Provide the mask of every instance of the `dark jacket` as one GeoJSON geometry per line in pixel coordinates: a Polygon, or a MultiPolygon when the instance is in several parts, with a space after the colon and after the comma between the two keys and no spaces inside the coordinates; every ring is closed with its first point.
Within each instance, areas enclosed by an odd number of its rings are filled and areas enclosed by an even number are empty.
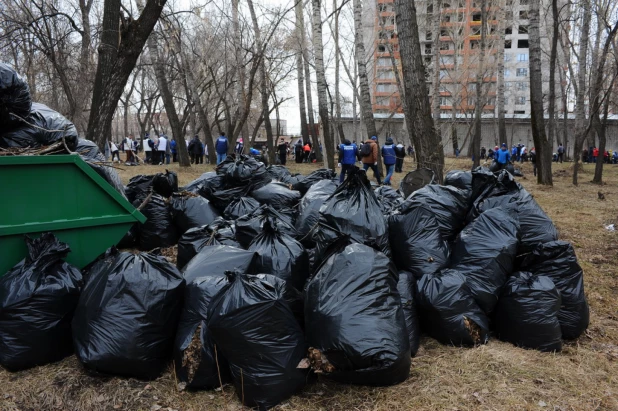
{"type": "Polygon", "coordinates": [[[217,154],[227,154],[228,150],[228,141],[226,137],[224,136],[219,136],[216,141],[215,146],[215,150],[217,154]]]}
{"type": "Polygon", "coordinates": [[[356,144],[352,144],[349,140],[345,140],[344,143],[339,146],[339,163],[347,165],[351,165],[355,164],[356,160],[360,159],[358,151],[356,144]]]}
{"type": "Polygon", "coordinates": [[[384,164],[387,165],[395,165],[397,156],[396,158],[395,146],[392,139],[390,138],[386,140],[386,144],[382,147],[382,156],[384,160],[384,164]]]}
{"type": "Polygon", "coordinates": [[[190,154],[191,153],[195,155],[201,155],[203,150],[202,149],[202,144],[198,137],[194,137],[190,142],[188,146],[188,150],[190,154]]]}

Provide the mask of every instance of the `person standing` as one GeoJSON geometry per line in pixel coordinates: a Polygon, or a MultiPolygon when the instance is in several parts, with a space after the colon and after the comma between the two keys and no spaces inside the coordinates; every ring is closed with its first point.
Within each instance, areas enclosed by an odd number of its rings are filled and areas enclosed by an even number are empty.
{"type": "Polygon", "coordinates": [[[559,144],[557,151],[558,156],[558,160],[561,164],[563,162],[564,150],[564,148],[562,144],[559,144]]]}
{"type": "Polygon", "coordinates": [[[131,140],[129,136],[124,139],[124,148],[126,155],[126,162],[129,163],[133,161],[133,145],[131,140]]]}
{"type": "Polygon", "coordinates": [[[217,157],[217,165],[218,165],[226,159],[228,150],[228,140],[226,137],[224,132],[221,132],[219,136],[216,141],[215,146],[217,157]]]}
{"type": "Polygon", "coordinates": [[[534,146],[531,150],[529,155],[531,163],[533,164],[533,175],[536,176],[537,174],[536,155],[535,149],[534,146]]]}
{"type": "Polygon", "coordinates": [[[397,158],[396,155],[394,143],[392,138],[388,137],[386,140],[386,143],[382,148],[381,152],[384,164],[387,172],[384,181],[384,185],[391,185],[390,181],[394,171],[397,158]]]}
{"type": "Polygon", "coordinates": [[[309,156],[311,151],[311,147],[309,143],[308,142],[304,145],[303,149],[304,161],[302,162],[308,163],[309,161],[309,156]]]}
{"type": "Polygon", "coordinates": [[[115,160],[113,159],[117,158],[118,159],[118,163],[120,163],[119,149],[118,148],[111,140],[109,143],[111,154],[111,158],[112,164],[115,160]]]}
{"type": "Polygon", "coordinates": [[[373,171],[378,184],[381,185],[381,179],[379,171],[377,166],[378,156],[378,152],[377,137],[372,135],[371,139],[367,140],[363,145],[360,152],[363,164],[363,168],[366,172],[370,167],[373,171]]]}
{"type": "Polygon", "coordinates": [[[499,165],[499,169],[505,169],[511,158],[506,144],[504,142],[501,149],[496,153],[496,161],[499,165]]]}
{"type": "Polygon", "coordinates": [[[527,148],[524,144],[521,148],[520,163],[524,164],[523,163],[525,160],[526,162],[527,154],[527,148]]]}
{"type": "Polygon", "coordinates": [[[243,141],[243,137],[239,138],[236,144],[235,151],[235,153],[240,154],[242,154],[244,146],[243,141]]]}
{"type": "Polygon", "coordinates": [[[148,133],[146,133],[145,136],[144,152],[145,154],[145,161],[148,165],[152,163],[152,153],[154,149],[154,142],[150,137],[148,133]]]}
{"type": "Polygon", "coordinates": [[[165,154],[165,164],[168,165],[170,164],[171,154],[172,154],[171,149],[171,141],[167,143],[165,154]]]}
{"type": "Polygon", "coordinates": [[[159,136],[158,143],[158,159],[159,165],[163,165],[165,162],[165,155],[167,147],[167,140],[163,134],[159,136]]]}
{"type": "Polygon", "coordinates": [[[284,166],[286,165],[287,153],[287,145],[284,140],[283,137],[280,141],[279,145],[277,147],[278,154],[279,156],[280,164],[284,166]]]}
{"type": "Polygon", "coordinates": [[[198,135],[195,135],[193,139],[190,142],[188,146],[188,151],[190,155],[190,158],[191,164],[197,163],[201,148],[201,143],[199,139],[198,135]]]}
{"type": "Polygon", "coordinates": [[[485,147],[481,147],[480,155],[480,159],[482,160],[486,159],[486,149],[485,147]]]}
{"type": "Polygon", "coordinates": [[[197,157],[196,163],[201,164],[205,163],[204,162],[204,156],[205,152],[204,147],[205,147],[204,143],[198,140],[199,152],[198,159],[197,157]]]}
{"type": "Polygon", "coordinates": [[[295,161],[297,164],[302,163],[303,159],[303,151],[302,140],[299,139],[295,145],[294,149],[294,153],[295,161]]]}
{"type": "Polygon", "coordinates": [[[346,174],[350,172],[359,157],[357,145],[352,143],[346,138],[343,143],[339,147],[339,165],[341,166],[340,183],[344,181],[346,174]]]}
{"type": "Polygon", "coordinates": [[[400,173],[402,172],[403,165],[406,154],[405,148],[402,144],[398,144],[395,148],[396,158],[397,156],[396,161],[395,172],[400,173]]]}
{"type": "Polygon", "coordinates": [[[593,147],[592,150],[592,162],[596,164],[597,160],[597,159],[599,156],[599,149],[595,147],[593,147]]]}
{"type": "Polygon", "coordinates": [[[172,155],[172,162],[177,162],[177,143],[174,137],[173,137],[171,141],[169,143],[172,155]]]}

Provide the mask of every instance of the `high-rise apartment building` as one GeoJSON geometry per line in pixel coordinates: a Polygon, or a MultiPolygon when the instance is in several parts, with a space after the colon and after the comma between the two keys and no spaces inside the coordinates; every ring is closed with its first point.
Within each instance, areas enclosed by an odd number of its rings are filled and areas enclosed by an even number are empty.
{"type": "MultiPolygon", "coordinates": [[[[432,88],[437,76],[440,89],[438,94],[442,116],[472,116],[476,102],[476,77],[480,68],[479,59],[481,44],[481,30],[482,18],[479,0],[441,0],[439,10],[434,10],[434,0],[416,0],[417,15],[420,43],[426,69],[427,81],[430,87],[430,96],[434,95],[432,88]],[[435,51],[439,52],[439,63],[437,68],[435,51]]],[[[505,100],[505,115],[530,116],[529,91],[529,74],[528,13],[530,0],[504,0],[504,9],[500,10],[492,6],[487,9],[487,32],[483,68],[482,100],[484,112],[497,114],[496,99],[498,76],[498,63],[499,49],[503,45],[505,100]]],[[[394,0],[370,0],[366,6],[364,22],[367,26],[364,35],[369,55],[372,88],[373,109],[375,113],[403,113],[396,77],[397,72],[401,73],[394,5],[394,0]]],[[[542,49],[549,50],[549,41],[547,35],[542,35],[542,49]]],[[[547,34],[547,25],[542,17],[541,32],[547,34]]],[[[544,78],[544,89],[548,82],[548,78],[544,78]]],[[[497,2],[487,1],[490,6],[497,2]]]]}

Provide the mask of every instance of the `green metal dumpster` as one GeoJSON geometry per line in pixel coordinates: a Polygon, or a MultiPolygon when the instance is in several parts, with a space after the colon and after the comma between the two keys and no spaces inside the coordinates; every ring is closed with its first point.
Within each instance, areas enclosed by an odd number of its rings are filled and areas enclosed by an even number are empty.
{"type": "Polygon", "coordinates": [[[81,269],[111,246],[116,244],[128,231],[134,223],[145,222],[146,218],[101,177],[78,155],[49,155],[45,156],[0,156],[0,192],[2,197],[0,209],[0,277],[28,254],[23,235],[37,236],[44,232],[52,231],[61,241],[68,243],[72,250],[66,260],[81,269]]]}

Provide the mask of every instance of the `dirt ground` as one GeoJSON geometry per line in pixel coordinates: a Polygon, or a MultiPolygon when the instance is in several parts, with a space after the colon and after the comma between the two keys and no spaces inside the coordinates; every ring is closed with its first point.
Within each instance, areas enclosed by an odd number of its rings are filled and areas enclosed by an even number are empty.
{"type": "MultiPolygon", "coordinates": [[[[594,170],[591,165],[585,165],[578,188],[571,185],[570,164],[555,165],[554,188],[537,187],[529,165],[522,166],[526,177],[518,179],[535,197],[557,226],[561,239],[573,243],[585,273],[585,287],[591,310],[591,323],[588,332],[576,341],[567,343],[562,353],[550,354],[520,349],[493,339],[486,345],[471,349],[444,346],[429,338],[423,338],[419,354],[412,360],[411,375],[407,381],[394,387],[376,388],[341,385],[323,378],[277,408],[281,410],[377,410],[381,411],[402,410],[618,410],[618,232],[608,232],[603,225],[618,224],[618,166],[606,165],[604,186],[590,184],[594,170]],[[598,201],[598,191],[605,193],[606,201],[598,201]]],[[[121,378],[92,376],[83,371],[74,356],[59,363],[16,373],[0,370],[0,410],[238,410],[242,409],[232,386],[225,386],[222,391],[178,392],[172,368],[156,381],[147,382],[121,378]]],[[[132,175],[162,171],[165,166],[129,167],[120,172],[125,184],[132,175]]],[[[180,184],[185,184],[202,173],[214,169],[209,165],[203,165],[179,173],[180,184]]],[[[471,164],[466,160],[447,159],[447,169],[468,168],[471,164]]],[[[318,166],[288,164],[293,172],[307,173],[318,166]]],[[[393,185],[397,185],[403,173],[395,176],[393,185]]],[[[413,169],[414,163],[405,163],[406,170],[413,169]]],[[[166,166],[178,172],[178,166],[166,166]]]]}

